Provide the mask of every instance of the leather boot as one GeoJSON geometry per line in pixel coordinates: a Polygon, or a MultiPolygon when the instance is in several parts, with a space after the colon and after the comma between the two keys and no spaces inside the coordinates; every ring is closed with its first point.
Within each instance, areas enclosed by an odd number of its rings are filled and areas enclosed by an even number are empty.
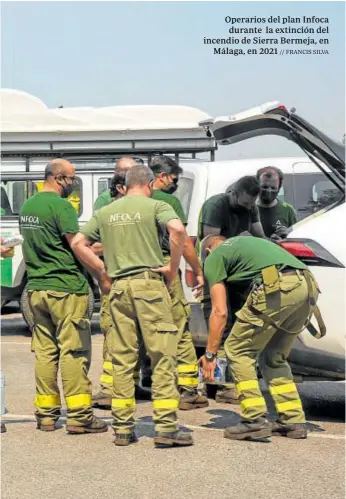
{"type": "Polygon", "coordinates": [[[275,436],[281,436],[294,439],[307,439],[307,431],[306,424],[301,423],[293,424],[285,424],[275,420],[272,424],[272,434],[275,436]]]}
{"type": "Polygon", "coordinates": [[[190,392],[183,390],[180,396],[179,409],[182,410],[186,410],[186,411],[200,408],[209,407],[209,402],[206,396],[198,394],[197,390],[193,392],[190,392]]]}
{"type": "Polygon", "coordinates": [[[239,405],[240,403],[237,392],[235,388],[232,388],[228,389],[224,389],[218,390],[215,397],[215,401],[218,403],[224,403],[236,405],[239,405]]]}
{"type": "Polygon", "coordinates": [[[106,423],[102,420],[94,416],[90,424],[78,426],[79,425],[66,425],[66,431],[71,434],[94,433],[99,433],[106,432],[108,431],[108,427],[106,423]]]}
{"type": "Polygon", "coordinates": [[[124,434],[120,433],[115,433],[115,437],[114,444],[117,446],[127,446],[138,441],[138,438],[137,438],[135,433],[133,431],[132,433],[128,433],[124,434]]]}
{"type": "Polygon", "coordinates": [[[242,440],[263,438],[267,438],[272,435],[271,428],[271,423],[264,418],[260,418],[256,420],[243,420],[239,423],[226,429],[223,437],[236,440],[242,440]]]}
{"type": "Polygon", "coordinates": [[[111,405],[112,399],[111,395],[105,393],[101,391],[99,391],[99,392],[92,396],[92,407],[106,410],[110,410],[111,409],[111,405]]]}
{"type": "Polygon", "coordinates": [[[175,432],[155,432],[154,441],[155,447],[160,448],[164,448],[182,446],[190,446],[194,444],[193,439],[191,434],[183,432],[179,430],[175,432]]]}

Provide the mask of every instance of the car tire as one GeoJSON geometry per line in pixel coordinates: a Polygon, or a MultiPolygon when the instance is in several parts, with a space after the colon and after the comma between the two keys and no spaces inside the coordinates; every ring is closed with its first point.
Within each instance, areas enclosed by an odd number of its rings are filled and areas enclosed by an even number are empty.
{"type": "MultiPolygon", "coordinates": [[[[28,292],[28,285],[26,285],[21,296],[20,303],[20,308],[23,318],[31,331],[34,325],[34,321],[32,313],[29,305],[28,292]]],[[[88,307],[88,311],[89,319],[91,320],[94,310],[94,294],[92,289],[89,285],[88,307]]]]}

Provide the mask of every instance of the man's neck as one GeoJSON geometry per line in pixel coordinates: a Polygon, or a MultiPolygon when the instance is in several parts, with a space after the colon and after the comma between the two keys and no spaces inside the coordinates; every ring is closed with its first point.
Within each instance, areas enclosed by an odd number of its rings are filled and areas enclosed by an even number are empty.
{"type": "Polygon", "coordinates": [[[39,192],[53,192],[59,195],[60,195],[60,193],[56,187],[55,185],[52,185],[48,182],[44,182],[44,184],[42,190],[39,192]]]}
{"type": "Polygon", "coordinates": [[[127,196],[144,196],[148,197],[144,191],[139,187],[135,187],[127,191],[126,197],[127,196]]]}
{"type": "Polygon", "coordinates": [[[260,199],[257,200],[257,205],[262,208],[270,208],[275,207],[278,203],[277,197],[276,199],[269,204],[262,203],[260,199]]]}

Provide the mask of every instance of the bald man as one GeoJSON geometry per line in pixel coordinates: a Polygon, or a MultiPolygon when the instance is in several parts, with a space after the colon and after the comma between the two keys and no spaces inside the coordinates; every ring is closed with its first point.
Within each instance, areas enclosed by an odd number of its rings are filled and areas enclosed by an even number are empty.
{"type": "Polygon", "coordinates": [[[49,162],[45,170],[45,178],[43,189],[25,202],[21,210],[19,220],[21,233],[24,238],[22,249],[28,277],[29,304],[32,311],[35,324],[32,335],[32,350],[35,354],[36,399],[35,397],[37,429],[44,431],[54,431],[60,415],[61,402],[57,379],[60,362],[63,389],[67,407],[67,416],[66,429],[68,433],[98,433],[107,431],[108,427],[104,422],[93,415],[92,405],[91,384],[88,375],[91,359],[91,330],[88,315],[88,282],[79,263],[70,247],[79,231],[76,211],[66,199],[70,194],[76,184],[74,167],[68,160],[56,159],[49,162]]]}
{"type": "MultiPolygon", "coordinates": [[[[144,164],[143,160],[139,158],[127,157],[125,156],[118,159],[115,165],[115,169],[122,169],[126,170],[138,164],[144,164]]],[[[110,190],[108,189],[99,195],[94,204],[94,212],[102,207],[107,205],[114,200],[111,196],[110,190]]]]}

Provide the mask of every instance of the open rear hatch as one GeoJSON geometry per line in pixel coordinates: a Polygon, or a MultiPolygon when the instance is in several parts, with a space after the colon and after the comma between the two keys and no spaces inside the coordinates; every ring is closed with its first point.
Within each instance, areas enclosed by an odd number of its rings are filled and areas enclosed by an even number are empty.
{"type": "Polygon", "coordinates": [[[247,139],[264,135],[275,135],[284,137],[296,143],[328,178],[344,193],[345,187],[345,148],[343,144],[339,144],[330,138],[296,114],[294,110],[288,111],[286,107],[275,101],[229,116],[222,116],[201,121],[198,125],[205,129],[207,136],[213,135],[218,145],[227,145],[236,143],[247,139]]]}

